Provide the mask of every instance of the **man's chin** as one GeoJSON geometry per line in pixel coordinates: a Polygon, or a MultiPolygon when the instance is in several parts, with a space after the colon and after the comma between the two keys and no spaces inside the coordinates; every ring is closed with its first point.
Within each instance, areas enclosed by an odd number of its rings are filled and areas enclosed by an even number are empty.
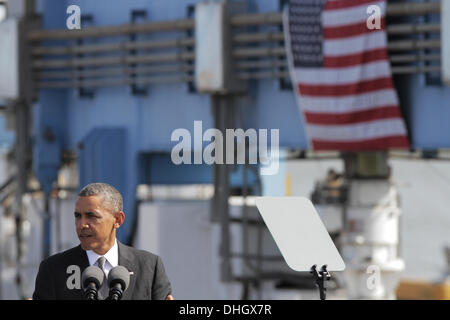
{"type": "Polygon", "coordinates": [[[86,251],[89,250],[93,250],[95,247],[96,241],[92,238],[79,238],[82,249],[86,251]]]}

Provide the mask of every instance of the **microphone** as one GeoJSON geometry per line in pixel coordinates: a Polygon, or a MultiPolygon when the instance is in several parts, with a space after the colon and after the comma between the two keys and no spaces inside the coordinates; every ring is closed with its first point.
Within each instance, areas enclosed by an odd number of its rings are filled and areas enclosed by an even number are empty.
{"type": "Polygon", "coordinates": [[[98,290],[103,283],[104,279],[104,273],[99,267],[95,266],[89,266],[83,271],[82,276],[82,282],[84,294],[86,300],[97,300],[98,296],[98,290]]]}
{"type": "Polygon", "coordinates": [[[110,270],[108,277],[108,285],[110,289],[108,300],[121,300],[123,293],[128,287],[130,280],[130,274],[128,270],[123,266],[117,266],[110,270]]]}

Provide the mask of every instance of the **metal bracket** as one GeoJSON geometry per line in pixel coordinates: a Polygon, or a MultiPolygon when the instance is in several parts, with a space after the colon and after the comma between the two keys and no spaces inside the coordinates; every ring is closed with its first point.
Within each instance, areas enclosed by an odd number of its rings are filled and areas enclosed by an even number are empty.
{"type": "Polygon", "coordinates": [[[327,270],[327,265],[322,266],[320,271],[317,271],[317,265],[313,265],[311,268],[310,272],[314,275],[316,281],[316,285],[319,287],[320,297],[321,300],[326,300],[326,281],[330,280],[331,279],[331,275],[330,274],[327,270]]]}
{"type": "MultiPolygon", "coordinates": [[[[187,18],[193,18],[195,15],[195,5],[188,5],[187,8],[187,15],[186,13],[187,18]]],[[[194,81],[190,81],[186,84],[188,84],[188,92],[191,93],[197,93],[197,92],[194,81]]],[[[187,30],[186,33],[187,37],[191,38],[194,37],[194,30],[187,30]]],[[[186,51],[190,52],[194,52],[195,48],[192,46],[186,46],[186,51]]],[[[186,61],[186,64],[190,66],[194,66],[194,62],[192,61],[186,61]]],[[[194,76],[194,71],[187,71],[188,76],[194,76]]]]}
{"type": "MultiPolygon", "coordinates": [[[[290,78],[280,78],[279,81],[279,89],[284,91],[289,90],[287,91],[291,91],[293,90],[293,86],[291,81],[290,78]]],[[[279,9],[282,13],[284,6],[288,4],[289,0],[279,0],[279,9]]],[[[284,72],[288,71],[288,67],[279,67],[277,71],[284,72]]],[[[277,57],[276,59],[280,61],[286,60],[287,61],[288,60],[283,57],[277,57]]],[[[280,32],[283,32],[283,25],[281,24],[278,28],[280,32]]],[[[283,45],[284,41],[280,41],[277,45],[283,45]]]]}
{"type": "MultiPolygon", "coordinates": [[[[145,10],[132,10],[131,13],[131,23],[134,24],[140,19],[145,20],[147,19],[147,11],[145,10]]],[[[131,86],[132,95],[145,96],[148,94],[148,90],[146,87],[137,85],[138,84],[134,83],[131,86]]],[[[137,38],[137,34],[130,34],[129,38],[131,42],[135,42],[137,38]]],[[[135,55],[137,54],[137,50],[133,49],[134,50],[130,50],[130,55],[135,55]]],[[[131,64],[130,66],[133,70],[134,71],[136,70],[137,66],[136,64],[131,64]]],[[[136,79],[137,75],[135,73],[130,75],[132,79],[136,79]]]]}
{"type": "MultiPolygon", "coordinates": [[[[78,88],[79,96],[80,97],[92,99],[94,96],[94,91],[95,90],[82,87],[78,88]]],[[[87,24],[92,26],[94,19],[92,14],[87,14],[83,15],[83,13],[80,18],[81,24],[83,26],[87,24]]],[[[77,45],[79,46],[83,45],[84,40],[81,38],[77,40],[77,45]]],[[[77,54],[77,58],[80,59],[85,55],[83,54],[77,54]]],[[[83,67],[78,67],[78,71],[81,73],[84,69],[83,67]]],[[[81,76],[77,79],[80,81],[83,81],[85,77],[81,76]]]]}

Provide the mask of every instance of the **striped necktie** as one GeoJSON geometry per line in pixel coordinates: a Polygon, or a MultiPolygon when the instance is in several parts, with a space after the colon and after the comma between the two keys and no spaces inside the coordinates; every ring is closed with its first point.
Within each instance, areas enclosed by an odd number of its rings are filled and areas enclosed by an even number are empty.
{"type": "Polygon", "coordinates": [[[106,258],[102,256],[97,259],[97,265],[103,272],[104,276],[104,280],[102,285],[98,291],[98,298],[99,300],[103,300],[107,298],[109,294],[108,290],[107,279],[106,273],[104,267],[106,262],[106,258]]]}

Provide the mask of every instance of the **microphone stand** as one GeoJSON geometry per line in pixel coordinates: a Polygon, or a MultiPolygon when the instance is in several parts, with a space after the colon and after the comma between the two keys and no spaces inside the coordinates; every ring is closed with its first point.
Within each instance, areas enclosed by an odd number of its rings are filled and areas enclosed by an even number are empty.
{"type": "Polygon", "coordinates": [[[110,291],[109,295],[108,300],[113,300],[117,301],[122,299],[123,291],[121,287],[122,287],[120,283],[116,283],[110,290],[110,291]]]}
{"type": "Polygon", "coordinates": [[[90,282],[84,293],[85,295],[86,300],[98,300],[98,292],[96,286],[97,285],[93,282],[90,282]]]}
{"type": "Polygon", "coordinates": [[[326,281],[331,279],[331,275],[330,274],[327,270],[327,265],[322,266],[320,271],[317,271],[317,265],[313,265],[311,268],[310,272],[314,275],[316,281],[316,285],[319,287],[320,297],[321,300],[326,300],[326,281]]]}

